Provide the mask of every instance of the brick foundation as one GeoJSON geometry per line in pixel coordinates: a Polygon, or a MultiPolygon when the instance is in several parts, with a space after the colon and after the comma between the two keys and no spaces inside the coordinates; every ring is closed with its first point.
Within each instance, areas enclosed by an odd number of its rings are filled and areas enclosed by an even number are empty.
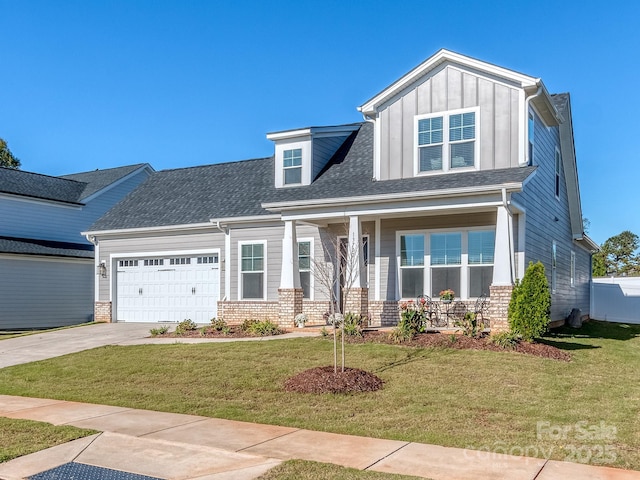
{"type": "Polygon", "coordinates": [[[350,313],[359,314],[363,316],[368,316],[368,309],[369,299],[368,301],[369,292],[369,288],[351,288],[346,291],[344,301],[344,313],[350,313]]]}
{"type": "Polygon", "coordinates": [[[283,327],[296,327],[294,322],[295,316],[303,312],[303,291],[300,287],[293,289],[278,289],[279,304],[278,324],[283,327]]]}
{"type": "Polygon", "coordinates": [[[370,301],[368,305],[368,310],[370,322],[370,326],[380,327],[396,325],[400,319],[399,302],[395,301],[370,301]]]}
{"type": "Polygon", "coordinates": [[[492,334],[509,330],[508,315],[508,307],[511,299],[511,295],[514,287],[510,285],[508,286],[490,286],[490,303],[488,316],[490,320],[490,326],[492,334]]]}
{"type": "MultiPolygon", "coordinates": [[[[240,325],[245,319],[269,320],[275,323],[279,323],[279,302],[275,301],[255,301],[247,300],[245,301],[218,301],[218,318],[222,318],[230,325],[240,325]]],[[[289,328],[291,325],[287,325],[289,328]]]]}
{"type": "Polygon", "coordinates": [[[327,300],[323,301],[303,300],[302,312],[307,316],[307,321],[306,326],[324,326],[326,324],[330,310],[330,302],[327,300]]]}
{"type": "Polygon", "coordinates": [[[112,323],[112,306],[111,302],[95,302],[94,309],[94,322],[112,323]]]}

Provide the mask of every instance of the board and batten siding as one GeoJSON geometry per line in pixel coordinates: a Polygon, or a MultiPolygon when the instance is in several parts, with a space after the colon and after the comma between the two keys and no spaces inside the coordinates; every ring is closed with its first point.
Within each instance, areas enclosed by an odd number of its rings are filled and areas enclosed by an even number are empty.
{"type": "Polygon", "coordinates": [[[561,169],[559,199],[555,194],[555,148],[560,148],[558,127],[547,127],[534,111],[535,135],[533,162],[538,168],[525,186],[522,192],[513,195],[513,200],[525,208],[525,269],[529,262],[541,261],[551,288],[552,270],[552,244],[556,241],[557,275],[556,293],[552,293],[551,321],[565,319],[573,308],[579,308],[584,316],[589,313],[589,305],[591,270],[591,255],[573,241],[569,211],[565,172],[561,169]],[[575,252],[576,260],[576,271],[575,286],[571,286],[571,252],[575,252]]]}
{"type": "Polygon", "coordinates": [[[313,139],[313,151],[312,156],[313,160],[312,177],[312,181],[316,178],[322,169],[324,168],[335,153],[346,140],[347,136],[333,136],[329,137],[321,137],[313,139]]]}
{"type": "Polygon", "coordinates": [[[35,256],[1,255],[0,260],[0,306],[0,329],[32,329],[65,326],[88,322],[93,319],[94,264],[92,259],[55,258],[35,256]]]}
{"type": "Polygon", "coordinates": [[[41,200],[14,197],[7,195],[0,198],[0,222],[2,226],[2,235],[23,238],[33,238],[78,243],[89,243],[81,232],[87,229],[125,196],[147,178],[148,174],[141,172],[94,197],[85,205],[71,205],[41,200]]]}
{"type": "Polygon", "coordinates": [[[414,158],[416,154],[415,133],[415,116],[474,107],[479,107],[479,119],[476,119],[476,137],[479,142],[480,170],[517,167],[519,159],[519,125],[521,113],[520,108],[520,89],[450,66],[445,66],[423,80],[383,109],[380,113],[380,180],[409,178],[414,176],[414,158]]]}
{"type": "Polygon", "coordinates": [[[198,251],[209,251],[213,249],[219,249],[220,281],[220,288],[221,296],[224,291],[224,287],[225,245],[224,234],[212,227],[210,231],[186,234],[147,233],[143,236],[134,237],[107,238],[99,240],[98,253],[98,261],[105,261],[108,267],[108,273],[107,278],[99,278],[99,288],[98,301],[115,301],[115,298],[111,299],[111,288],[114,296],[116,291],[117,261],[111,259],[114,255],[118,258],[129,258],[121,255],[126,254],[131,254],[131,258],[143,258],[149,254],[155,254],[148,257],[157,256],[163,252],[198,251]]]}

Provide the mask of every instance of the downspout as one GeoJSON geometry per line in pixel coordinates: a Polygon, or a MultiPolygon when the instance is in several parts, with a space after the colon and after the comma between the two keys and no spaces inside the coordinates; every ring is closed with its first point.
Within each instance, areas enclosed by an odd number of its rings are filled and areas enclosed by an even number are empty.
{"type": "Polygon", "coordinates": [[[513,213],[507,200],[506,188],[502,188],[502,199],[503,205],[507,212],[509,217],[508,234],[509,251],[510,263],[511,281],[514,282],[515,280],[515,253],[513,233],[513,213]]]}
{"type": "MultiPolygon", "coordinates": [[[[87,234],[85,237],[88,241],[94,245],[94,271],[95,275],[94,284],[94,304],[99,301],[99,291],[100,275],[97,274],[100,263],[99,254],[99,242],[97,241],[95,236],[87,234]]],[[[95,322],[95,312],[94,310],[93,319],[95,322]]]]}
{"type": "Polygon", "coordinates": [[[221,301],[228,301],[230,296],[230,253],[231,249],[230,240],[230,234],[229,227],[223,228],[220,223],[220,220],[216,220],[214,227],[216,228],[225,235],[225,252],[224,256],[225,288],[225,294],[221,301]]]}
{"type": "MultiPolygon", "coordinates": [[[[525,121],[527,136],[525,144],[525,161],[526,159],[525,165],[529,165],[532,164],[533,160],[532,158],[529,158],[529,147],[528,149],[529,141],[529,132],[528,128],[529,122],[528,117],[529,119],[529,107],[532,100],[537,97],[541,95],[543,91],[542,85],[539,85],[537,90],[536,93],[526,98],[525,103],[525,121]]],[[[539,80],[535,83],[539,84],[539,80]]]]}

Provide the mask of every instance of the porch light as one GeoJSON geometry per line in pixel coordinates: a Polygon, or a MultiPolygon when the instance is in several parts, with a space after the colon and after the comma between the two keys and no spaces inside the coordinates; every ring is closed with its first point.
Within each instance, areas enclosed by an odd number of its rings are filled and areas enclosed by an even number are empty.
{"type": "Polygon", "coordinates": [[[96,268],[97,269],[97,273],[96,274],[101,276],[103,278],[107,278],[107,272],[106,261],[102,260],[100,263],[96,268]]]}

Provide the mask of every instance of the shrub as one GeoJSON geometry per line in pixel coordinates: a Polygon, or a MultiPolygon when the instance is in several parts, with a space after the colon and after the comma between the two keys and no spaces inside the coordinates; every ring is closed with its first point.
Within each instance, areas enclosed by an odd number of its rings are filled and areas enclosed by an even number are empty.
{"type": "Polygon", "coordinates": [[[269,320],[260,321],[253,319],[244,320],[240,328],[245,332],[252,335],[262,336],[275,335],[282,334],[283,332],[278,325],[269,320]]]}
{"type": "Polygon", "coordinates": [[[397,326],[392,333],[393,341],[400,342],[412,339],[416,334],[425,332],[425,321],[426,317],[425,312],[425,307],[423,303],[416,303],[412,300],[400,303],[399,307],[400,311],[400,320],[397,326]]]}
{"type": "Polygon", "coordinates": [[[177,325],[175,332],[176,335],[183,335],[188,332],[193,331],[197,329],[197,324],[190,319],[186,319],[182,321],[177,325]]]}
{"type": "Polygon", "coordinates": [[[221,318],[216,319],[215,317],[211,319],[211,326],[212,330],[216,331],[220,331],[223,332],[228,328],[226,322],[221,318]]]}
{"type": "Polygon", "coordinates": [[[320,332],[323,337],[327,337],[329,334],[329,332],[326,327],[323,326],[320,332]]]}
{"type": "Polygon", "coordinates": [[[350,313],[351,312],[344,314],[344,334],[347,336],[362,336],[362,331],[364,323],[364,318],[360,314],[350,313]]]}
{"type": "Polygon", "coordinates": [[[455,326],[461,328],[463,335],[471,337],[477,337],[481,335],[483,329],[483,325],[478,321],[477,316],[474,312],[466,312],[462,319],[457,319],[454,323],[455,326]]]}
{"type": "Polygon", "coordinates": [[[298,327],[304,327],[304,326],[307,321],[307,315],[303,313],[300,313],[295,316],[294,320],[294,324],[298,327]]]}
{"type": "Polygon", "coordinates": [[[518,344],[522,341],[522,336],[514,332],[504,331],[491,336],[490,338],[490,342],[501,347],[505,349],[515,349],[518,344]]]}
{"type": "Polygon", "coordinates": [[[530,341],[541,336],[547,329],[550,319],[551,298],[547,279],[545,273],[544,267],[541,262],[534,263],[530,262],[522,281],[516,282],[508,309],[509,326],[513,332],[522,336],[525,341],[530,341]]]}
{"type": "Polygon", "coordinates": [[[156,337],[157,336],[166,334],[169,330],[169,326],[163,326],[159,327],[150,329],[150,333],[152,337],[156,337]]]}

